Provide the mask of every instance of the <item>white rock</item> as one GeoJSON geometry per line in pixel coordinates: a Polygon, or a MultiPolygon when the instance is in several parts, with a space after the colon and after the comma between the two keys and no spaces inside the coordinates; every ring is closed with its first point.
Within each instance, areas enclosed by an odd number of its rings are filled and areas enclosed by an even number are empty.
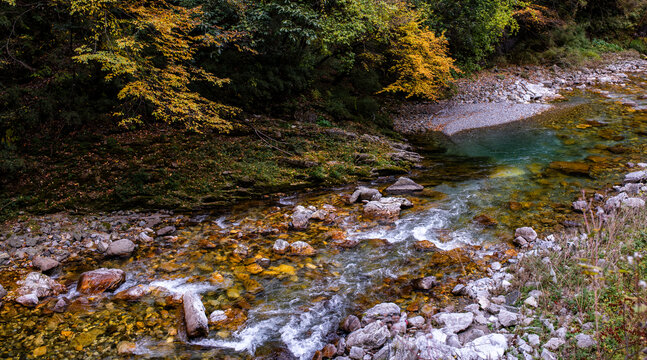
{"type": "Polygon", "coordinates": [[[538,335],[534,334],[529,334],[528,337],[528,342],[531,346],[536,347],[540,344],[540,338],[538,335]]]}
{"type": "Polygon", "coordinates": [[[596,342],[590,335],[584,334],[579,334],[575,336],[575,340],[577,341],[577,347],[581,349],[583,349],[588,348],[593,346],[597,343],[596,342]]]}
{"type": "Polygon", "coordinates": [[[535,308],[538,307],[538,304],[535,298],[531,296],[524,301],[524,304],[531,306],[535,308]]]}
{"type": "Polygon", "coordinates": [[[464,330],[469,327],[472,323],[474,319],[474,314],[469,312],[467,313],[440,313],[433,316],[432,318],[440,324],[444,325],[444,327],[448,332],[455,333],[464,330]]]}

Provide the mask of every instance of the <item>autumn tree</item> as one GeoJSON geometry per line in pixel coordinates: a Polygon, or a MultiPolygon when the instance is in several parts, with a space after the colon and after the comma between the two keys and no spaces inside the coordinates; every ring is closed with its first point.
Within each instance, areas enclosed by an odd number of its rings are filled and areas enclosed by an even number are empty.
{"type": "Polygon", "coordinates": [[[118,97],[123,103],[120,110],[114,113],[123,125],[140,122],[143,109],[147,109],[156,119],[170,123],[179,123],[190,129],[199,131],[208,127],[227,132],[232,125],[226,118],[236,112],[235,108],[207,98],[192,89],[191,84],[202,81],[220,87],[229,80],[219,78],[192,63],[199,47],[221,45],[222,38],[211,33],[196,31],[201,24],[201,7],[185,8],[164,0],[122,1],[71,0],[70,11],[89,29],[84,45],[77,48],[76,60],[82,63],[97,62],[102,66],[106,79],[124,81],[118,97]]]}

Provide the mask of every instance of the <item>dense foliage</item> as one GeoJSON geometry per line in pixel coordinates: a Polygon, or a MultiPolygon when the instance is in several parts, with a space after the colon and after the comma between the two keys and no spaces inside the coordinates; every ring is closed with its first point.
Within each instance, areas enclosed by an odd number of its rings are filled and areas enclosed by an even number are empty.
{"type": "Polygon", "coordinates": [[[347,119],[388,124],[379,99],[389,96],[435,100],[446,95],[452,76],[484,66],[495,57],[524,61],[564,62],[605,51],[631,48],[647,52],[647,0],[562,1],[544,0],[231,0],[139,0],[130,2],[86,0],[0,0],[0,135],[2,146],[1,167],[5,170],[21,166],[20,160],[12,155],[17,145],[26,148],[41,143],[57,144],[57,139],[84,128],[116,124],[131,126],[162,121],[200,132],[210,128],[229,132],[240,111],[269,112],[325,123],[347,119]]]}

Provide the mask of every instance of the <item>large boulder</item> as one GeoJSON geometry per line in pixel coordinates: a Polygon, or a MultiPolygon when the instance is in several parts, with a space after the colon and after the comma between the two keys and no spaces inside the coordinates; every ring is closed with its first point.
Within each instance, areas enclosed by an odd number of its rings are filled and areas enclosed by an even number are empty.
{"type": "Polygon", "coordinates": [[[382,197],[381,193],[377,189],[373,189],[362,186],[358,186],[349,199],[349,203],[354,203],[360,201],[366,200],[371,201],[379,201],[382,197]]]}
{"type": "Polygon", "coordinates": [[[356,346],[368,349],[374,349],[383,345],[390,336],[390,332],[387,326],[380,320],[371,323],[365,327],[350,333],[346,339],[346,346],[349,348],[356,346]]]}
{"type": "Polygon", "coordinates": [[[101,268],[96,270],[86,272],[80,275],[77,285],[77,291],[84,294],[98,294],[107,291],[111,291],[117,289],[125,280],[126,276],[124,271],[119,269],[113,269],[101,268]]]}
{"type": "Polygon", "coordinates": [[[111,256],[129,256],[133,252],[135,248],[135,244],[131,240],[127,239],[122,239],[113,242],[110,244],[106,252],[106,255],[111,256]]]}
{"type": "Polygon", "coordinates": [[[412,180],[406,177],[400,177],[393,185],[389,186],[386,190],[387,193],[396,194],[401,194],[414,192],[419,191],[423,191],[424,187],[416,183],[412,180]]]}
{"type": "Polygon", "coordinates": [[[182,296],[184,314],[187,336],[191,338],[203,337],[208,335],[208,321],[203,303],[198,295],[192,292],[187,292],[182,296]]]}

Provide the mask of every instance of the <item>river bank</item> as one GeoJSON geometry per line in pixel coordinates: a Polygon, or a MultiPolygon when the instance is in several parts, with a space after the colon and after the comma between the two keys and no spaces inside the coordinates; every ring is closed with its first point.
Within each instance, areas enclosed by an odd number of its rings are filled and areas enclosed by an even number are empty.
{"type": "Polygon", "coordinates": [[[628,74],[644,72],[647,67],[647,60],[637,53],[615,54],[587,66],[565,69],[555,66],[549,68],[537,66],[515,66],[502,69],[495,68],[475,74],[474,78],[462,79],[456,82],[456,94],[450,99],[436,103],[407,105],[403,107],[398,116],[394,117],[394,128],[399,132],[405,134],[413,134],[430,131],[439,131],[449,136],[468,130],[500,125],[533,117],[554,108],[554,103],[565,99],[561,93],[570,93],[577,90],[595,89],[599,85],[610,84],[624,87],[628,79],[628,74]]]}

